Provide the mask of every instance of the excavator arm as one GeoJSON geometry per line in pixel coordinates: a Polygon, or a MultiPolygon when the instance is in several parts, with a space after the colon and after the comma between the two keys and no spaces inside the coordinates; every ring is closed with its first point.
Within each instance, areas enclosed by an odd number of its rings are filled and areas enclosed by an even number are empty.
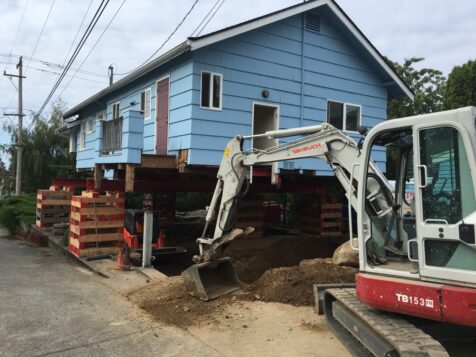
{"type": "MultiPolygon", "coordinates": [[[[239,200],[246,192],[243,188],[244,183],[249,184],[247,177],[248,169],[254,165],[306,158],[320,158],[329,164],[345,191],[352,207],[357,208],[357,181],[360,157],[359,145],[352,139],[330,124],[321,125],[292,129],[269,131],[263,134],[248,136],[237,136],[228,143],[224,152],[217,176],[217,182],[206,218],[206,223],[201,237],[196,240],[199,246],[199,255],[194,256],[195,264],[181,273],[190,293],[204,300],[208,300],[239,289],[240,285],[230,260],[224,253],[225,247],[238,237],[249,234],[255,229],[249,228],[244,231],[240,229],[233,229],[235,215],[239,200]],[[264,150],[253,149],[243,150],[244,140],[260,137],[266,137],[270,139],[300,136],[301,138],[277,145],[264,150]],[[216,218],[216,223],[212,237],[207,237],[210,223],[216,218]]],[[[387,180],[372,160],[368,165],[371,179],[367,183],[366,199],[378,214],[384,214],[391,210],[391,188],[387,180]]]]}
{"type": "MultiPolygon", "coordinates": [[[[320,125],[293,129],[270,131],[263,134],[243,137],[238,135],[227,144],[217,175],[218,180],[207,215],[205,228],[201,238],[197,239],[200,249],[200,255],[195,258],[196,262],[210,262],[219,257],[223,249],[217,249],[228,244],[235,238],[245,233],[232,231],[238,201],[242,194],[243,186],[247,180],[248,168],[256,165],[305,158],[320,158],[329,164],[345,191],[352,207],[356,208],[356,182],[353,178],[357,176],[360,149],[353,139],[331,125],[326,123],[320,125]],[[244,141],[251,138],[264,137],[271,139],[289,137],[298,135],[305,135],[304,137],[263,150],[252,149],[248,151],[243,150],[244,141]],[[216,223],[212,238],[206,238],[209,224],[216,216],[216,223]],[[351,185],[351,178],[355,182],[351,185]]],[[[387,192],[391,192],[388,182],[375,163],[371,162],[370,169],[387,187],[387,192]]],[[[373,196],[379,198],[379,190],[376,186],[373,196]]]]}

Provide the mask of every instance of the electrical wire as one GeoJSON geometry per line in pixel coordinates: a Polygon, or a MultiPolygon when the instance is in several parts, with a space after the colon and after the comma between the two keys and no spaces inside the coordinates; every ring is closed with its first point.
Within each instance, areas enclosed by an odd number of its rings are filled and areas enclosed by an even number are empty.
{"type": "Polygon", "coordinates": [[[211,16],[199,32],[198,32],[197,36],[201,36],[200,35],[206,27],[208,24],[213,18],[224,3],[227,0],[222,0],[221,4],[219,5],[211,16]]]}
{"type": "MultiPolygon", "coordinates": [[[[42,64],[46,66],[60,69],[64,69],[66,67],[63,65],[59,64],[40,59],[24,56],[17,54],[12,54],[0,53],[0,57],[6,57],[10,58],[14,57],[16,58],[23,57],[23,59],[27,59],[32,61],[38,63],[42,64]]],[[[89,71],[81,70],[80,73],[83,73],[88,75],[106,78],[108,78],[109,77],[105,74],[98,73],[89,71]]],[[[75,68],[71,67],[72,70],[76,70],[78,68],[75,68]]]]}
{"type": "Polygon", "coordinates": [[[75,43],[78,36],[91,7],[94,0],[91,0],[85,13],[79,26],[77,30],[74,38],[66,55],[62,65],[65,66],[67,60],[75,43]]]}
{"type": "MultiPolygon", "coordinates": [[[[52,0],[47,16],[44,22],[41,30],[35,45],[31,54],[30,57],[34,57],[34,55],[37,49],[39,43],[43,34],[45,28],[50,16],[56,0],[52,0]]],[[[30,62],[29,60],[27,64],[26,64],[24,72],[26,76],[26,73],[30,64],[30,62]]]]}
{"type": "Polygon", "coordinates": [[[59,95],[60,98],[72,81],[76,76],[78,72],[82,67],[90,55],[102,38],[105,33],[108,29],[111,24],[114,20],[126,1],[127,0],[123,0],[122,2],[110,20],[101,34],[91,48],[85,57],[80,64],[78,68],[74,74],[73,74],[68,82],[59,95]]]}
{"type": "Polygon", "coordinates": [[[193,37],[194,35],[212,12],[221,0],[217,0],[215,3],[206,15],[195,29],[190,35],[190,37],[193,37]]]}
{"type": "MultiPolygon", "coordinates": [[[[29,0],[27,0],[24,7],[19,23],[17,28],[16,31],[12,46],[9,53],[11,55],[13,51],[16,44],[16,43],[20,29],[23,23],[23,21],[27,8],[28,8],[29,0]]],[[[5,66],[5,71],[7,67],[7,63],[5,66]]]]}
{"type": "MultiPolygon", "coordinates": [[[[30,65],[30,69],[38,71],[49,74],[59,75],[62,73],[60,72],[52,71],[38,68],[36,67],[31,67],[30,65]]],[[[102,84],[106,84],[106,82],[104,81],[100,81],[88,78],[80,77],[75,77],[78,79],[102,84]]],[[[73,76],[74,75],[67,75],[64,77],[70,77],[72,80],[73,76]]]]}
{"type": "Polygon", "coordinates": [[[199,0],[195,0],[191,7],[179,23],[167,38],[154,53],[150,56],[138,66],[127,72],[121,73],[117,73],[117,75],[126,75],[131,73],[137,69],[143,66],[151,60],[168,42],[173,35],[174,35],[184,22],[195,7],[199,0]]]}
{"type": "MultiPolygon", "coordinates": [[[[59,86],[64,77],[70,68],[72,64],[76,58],[83,47],[86,41],[102,15],[110,0],[102,0],[92,19],[82,37],[71,57],[46,99],[40,109],[36,117],[39,117],[59,86]]],[[[34,121],[33,121],[29,128],[33,125],[34,121]]]]}

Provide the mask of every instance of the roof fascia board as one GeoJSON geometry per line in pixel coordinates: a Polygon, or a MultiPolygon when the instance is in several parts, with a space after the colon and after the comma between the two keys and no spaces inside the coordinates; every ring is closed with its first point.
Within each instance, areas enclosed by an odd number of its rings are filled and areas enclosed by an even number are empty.
{"type": "Polygon", "coordinates": [[[77,105],[63,114],[63,118],[67,118],[76,114],[85,107],[95,102],[99,99],[128,84],[167,62],[190,50],[190,41],[187,40],[183,42],[148,64],[138,69],[132,73],[100,91],[77,105]]]}
{"type": "Polygon", "coordinates": [[[394,82],[398,84],[405,94],[412,100],[414,99],[414,95],[404,82],[401,79],[385,61],[382,57],[370,43],[356,26],[334,2],[335,1],[330,1],[327,3],[331,9],[336,15],[352,33],[365,48],[375,59],[380,65],[387,73],[394,82]]]}
{"type": "Polygon", "coordinates": [[[414,95],[402,80],[385,61],[377,50],[373,47],[369,41],[336,3],[331,0],[316,0],[302,5],[291,8],[289,10],[280,12],[274,15],[261,18],[255,21],[246,22],[241,26],[230,28],[229,30],[219,31],[215,35],[208,36],[190,41],[191,51],[197,50],[206,46],[261,27],[280,20],[305,12],[327,4],[334,13],[351,32],[355,37],[374,58],[390,77],[402,90],[409,98],[414,99],[414,95]]]}
{"type": "Polygon", "coordinates": [[[288,10],[277,13],[271,16],[266,16],[255,21],[251,21],[239,26],[231,28],[222,32],[219,32],[214,35],[208,36],[191,41],[191,50],[193,51],[209,45],[229,38],[241,34],[267,25],[281,20],[316,8],[329,3],[328,0],[316,0],[305,3],[300,6],[293,7],[288,10]]]}

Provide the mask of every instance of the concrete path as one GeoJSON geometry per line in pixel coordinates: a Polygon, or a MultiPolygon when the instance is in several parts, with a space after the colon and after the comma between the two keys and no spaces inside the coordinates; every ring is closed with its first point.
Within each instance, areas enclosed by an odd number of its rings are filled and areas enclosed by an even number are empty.
{"type": "Polygon", "coordinates": [[[182,330],[162,325],[152,321],[143,313],[124,298],[105,284],[104,279],[60,256],[51,255],[49,249],[32,246],[28,243],[14,238],[0,237],[0,356],[173,356],[177,355],[198,356],[220,356],[217,351],[182,330]]]}

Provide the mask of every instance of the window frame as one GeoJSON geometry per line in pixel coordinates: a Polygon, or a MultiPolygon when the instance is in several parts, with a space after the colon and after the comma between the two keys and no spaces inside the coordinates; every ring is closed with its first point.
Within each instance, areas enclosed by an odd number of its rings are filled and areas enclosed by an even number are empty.
{"type": "Polygon", "coordinates": [[[201,70],[200,79],[200,108],[202,109],[220,111],[222,110],[223,102],[223,75],[222,73],[214,72],[206,70],[201,70]],[[202,89],[203,73],[207,73],[210,74],[209,100],[208,102],[209,106],[203,106],[202,103],[202,89]],[[213,104],[214,81],[213,80],[214,76],[219,76],[220,80],[220,91],[219,95],[220,101],[220,106],[218,107],[214,107],[213,104]]]}
{"type": "Polygon", "coordinates": [[[77,151],[82,151],[86,149],[86,123],[85,121],[81,121],[79,133],[79,150],[77,151]]]}
{"type": "Polygon", "coordinates": [[[93,132],[94,122],[94,118],[95,117],[91,116],[87,118],[86,119],[85,130],[85,134],[91,134],[93,132]]]}
{"type": "Polygon", "coordinates": [[[362,105],[339,101],[328,99],[327,98],[326,117],[326,122],[330,124],[329,117],[329,104],[330,102],[340,104],[344,105],[343,106],[342,130],[342,131],[352,133],[358,133],[358,127],[362,125],[362,105]],[[357,130],[348,130],[346,129],[347,125],[347,106],[359,107],[359,116],[357,126],[357,130]]]}
{"type": "Polygon", "coordinates": [[[101,111],[97,113],[96,114],[96,121],[105,121],[106,119],[106,113],[105,111],[101,111]]]}
{"type": "Polygon", "coordinates": [[[113,120],[116,119],[120,118],[120,101],[117,101],[112,103],[112,115],[111,115],[113,120]],[[117,104],[117,112],[118,116],[116,118],[114,115],[114,108],[117,104]]]}
{"type": "Polygon", "coordinates": [[[147,120],[151,119],[151,108],[152,101],[151,94],[151,89],[150,87],[145,89],[140,92],[140,110],[143,114],[144,118],[142,119],[147,120]],[[145,109],[145,105],[146,103],[142,101],[142,94],[144,93],[144,98],[146,98],[146,93],[148,92],[149,93],[148,106],[149,104],[148,111],[148,116],[146,116],[145,109]],[[144,110],[142,107],[143,103],[144,105],[144,110]]]}

